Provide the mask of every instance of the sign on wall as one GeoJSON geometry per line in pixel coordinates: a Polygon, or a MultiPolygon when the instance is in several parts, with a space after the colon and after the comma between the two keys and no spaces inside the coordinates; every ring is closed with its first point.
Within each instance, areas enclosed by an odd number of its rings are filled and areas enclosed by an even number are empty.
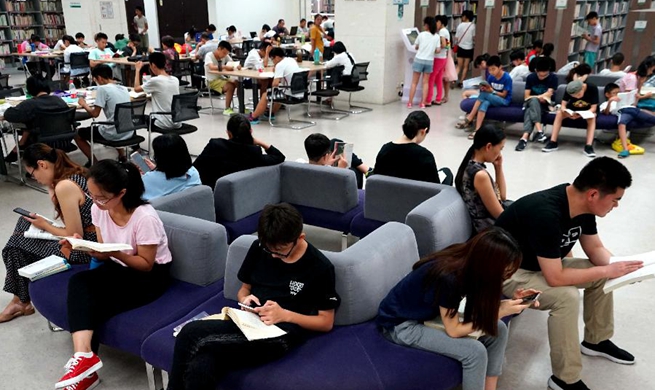
{"type": "Polygon", "coordinates": [[[100,1],[100,10],[101,18],[104,19],[114,19],[114,15],[113,2],[111,1],[100,1]]]}

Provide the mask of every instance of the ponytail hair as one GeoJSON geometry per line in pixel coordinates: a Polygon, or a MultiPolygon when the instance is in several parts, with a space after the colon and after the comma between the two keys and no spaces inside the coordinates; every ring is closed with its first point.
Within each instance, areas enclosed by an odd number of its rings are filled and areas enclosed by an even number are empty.
{"type": "Polygon", "coordinates": [[[423,23],[424,21],[424,25],[427,25],[430,32],[430,33],[434,35],[437,31],[436,20],[434,17],[425,17],[423,23]]]}
{"type": "Polygon", "coordinates": [[[501,143],[506,137],[506,136],[503,130],[492,125],[488,124],[480,128],[475,134],[473,143],[464,157],[458,169],[455,179],[455,187],[460,194],[463,194],[463,177],[467,167],[474,154],[475,151],[483,148],[488,144],[495,146],[501,143]]]}
{"type": "Polygon", "coordinates": [[[403,132],[406,137],[410,139],[414,139],[418,134],[419,130],[426,129],[429,131],[430,123],[430,119],[427,114],[423,111],[414,111],[408,115],[404,122],[402,126],[403,132]]]}
{"type": "Polygon", "coordinates": [[[148,203],[142,197],[145,191],[145,187],[138,169],[135,165],[130,162],[121,163],[114,160],[102,160],[91,167],[88,178],[93,180],[103,191],[115,195],[119,194],[123,189],[127,190],[121,200],[124,206],[130,213],[138,207],[148,203]]]}
{"type": "MultiPolygon", "coordinates": [[[[34,169],[38,168],[38,161],[47,161],[54,165],[54,170],[52,188],[54,189],[60,181],[67,180],[74,175],[79,175],[84,176],[86,173],[86,169],[72,161],[64,151],[56,149],[42,143],[37,143],[29,146],[25,149],[22,159],[25,166],[34,169]]],[[[55,196],[53,201],[56,212],[56,218],[61,217],[61,209],[58,201],[55,196]]]]}
{"type": "Polygon", "coordinates": [[[648,56],[639,64],[637,68],[636,73],[638,77],[645,77],[649,76],[649,69],[654,66],[655,66],[655,56],[648,56]]]}
{"type": "Polygon", "coordinates": [[[554,45],[551,43],[545,43],[542,49],[542,55],[545,57],[551,57],[552,54],[554,50],[554,45]]]}
{"type": "Polygon", "coordinates": [[[230,117],[227,124],[227,130],[230,134],[232,136],[232,140],[238,143],[249,145],[254,145],[254,140],[252,136],[252,130],[250,122],[246,116],[241,114],[237,114],[230,117]]]}
{"type": "Polygon", "coordinates": [[[590,65],[586,64],[587,63],[582,63],[572,68],[569,72],[566,78],[566,82],[569,83],[574,80],[575,76],[581,77],[592,73],[592,69],[591,69],[590,65]]]}

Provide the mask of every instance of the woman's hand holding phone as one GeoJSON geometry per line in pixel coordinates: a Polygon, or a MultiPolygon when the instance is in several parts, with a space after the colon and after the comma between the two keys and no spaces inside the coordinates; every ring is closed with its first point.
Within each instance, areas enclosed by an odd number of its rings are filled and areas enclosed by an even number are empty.
{"type": "Polygon", "coordinates": [[[528,304],[524,304],[522,299],[508,299],[504,300],[501,300],[499,311],[499,319],[511,315],[520,314],[523,310],[527,309],[530,305],[528,304]]]}

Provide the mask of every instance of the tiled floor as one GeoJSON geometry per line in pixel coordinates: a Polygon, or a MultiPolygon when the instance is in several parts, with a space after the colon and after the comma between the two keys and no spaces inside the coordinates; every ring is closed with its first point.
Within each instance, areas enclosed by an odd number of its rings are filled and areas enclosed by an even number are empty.
{"type": "MultiPolygon", "coordinates": [[[[647,282],[620,290],[615,295],[616,342],[636,355],[638,362],[635,366],[620,366],[601,359],[584,358],[583,378],[592,389],[650,389],[655,387],[655,353],[651,322],[655,320],[652,297],[655,293],[655,283],[647,282]]],[[[0,366],[1,388],[35,389],[50,388],[61,374],[63,365],[71,354],[70,336],[65,332],[51,333],[40,314],[0,325],[0,366]]],[[[401,103],[395,103],[385,106],[375,106],[373,112],[348,117],[338,122],[319,120],[317,126],[300,131],[270,128],[266,123],[254,127],[254,135],[272,143],[286,154],[288,161],[304,157],[303,139],[312,132],[319,132],[354,143],[356,153],[373,166],[377,152],[384,143],[399,137],[402,123],[408,111],[401,103]]],[[[547,154],[540,152],[541,145],[531,143],[526,151],[520,153],[513,151],[521,127],[515,125],[507,128],[508,138],[504,156],[509,198],[516,199],[528,193],[564,182],[570,182],[589,159],[582,154],[583,130],[564,129],[558,152],[547,154]]],[[[635,156],[623,161],[633,174],[634,184],[626,193],[620,207],[598,222],[600,234],[606,246],[616,254],[627,255],[653,250],[652,233],[655,229],[655,210],[650,206],[655,185],[655,176],[652,172],[655,154],[648,153],[643,156],[635,156]]],[[[505,373],[500,382],[500,389],[545,390],[550,373],[545,313],[527,312],[512,322],[510,341],[506,356],[505,373]]],[[[457,98],[445,105],[426,109],[432,120],[431,130],[424,145],[434,153],[440,166],[447,166],[455,171],[470,143],[462,132],[453,127],[460,113],[457,98]]],[[[48,215],[53,213],[45,194],[12,183],[0,181],[0,246],[12,234],[17,215],[10,210],[18,206],[48,215]]],[[[100,352],[106,366],[101,370],[102,389],[147,389],[143,364],[139,358],[104,348],[100,352]]],[[[218,109],[214,114],[204,113],[195,123],[201,131],[185,137],[192,153],[199,154],[208,138],[225,136],[226,119],[218,109]]],[[[309,239],[321,248],[335,250],[339,245],[339,234],[319,229],[310,229],[309,239]]],[[[596,143],[596,150],[599,155],[616,156],[607,145],[596,143]]],[[[0,295],[0,309],[12,298],[3,291],[0,295]]],[[[642,145],[649,151],[655,150],[655,144],[650,140],[642,145]]],[[[100,155],[113,156],[113,152],[99,147],[100,155]]],[[[79,162],[86,161],[77,151],[72,157],[79,162]]],[[[12,84],[18,84],[20,77],[12,77],[12,84]]],[[[0,267],[0,278],[4,279],[4,267],[0,267]]]]}

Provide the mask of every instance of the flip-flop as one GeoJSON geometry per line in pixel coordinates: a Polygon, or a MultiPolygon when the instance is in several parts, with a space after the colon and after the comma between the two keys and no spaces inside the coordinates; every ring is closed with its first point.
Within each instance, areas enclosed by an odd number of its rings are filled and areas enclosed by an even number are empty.
{"type": "Polygon", "coordinates": [[[463,120],[465,121],[459,122],[454,126],[458,129],[467,129],[471,127],[472,121],[470,121],[467,119],[463,120]]]}
{"type": "Polygon", "coordinates": [[[446,97],[445,96],[442,100],[443,105],[444,104],[448,102],[448,98],[446,97]]]}
{"type": "Polygon", "coordinates": [[[0,323],[3,323],[8,322],[18,317],[31,315],[35,313],[35,311],[34,307],[30,305],[26,310],[19,310],[13,313],[12,313],[5,315],[0,314],[0,323]]]}
{"type": "Polygon", "coordinates": [[[477,131],[475,131],[471,132],[468,136],[469,141],[470,140],[474,140],[475,135],[477,131]]]}

